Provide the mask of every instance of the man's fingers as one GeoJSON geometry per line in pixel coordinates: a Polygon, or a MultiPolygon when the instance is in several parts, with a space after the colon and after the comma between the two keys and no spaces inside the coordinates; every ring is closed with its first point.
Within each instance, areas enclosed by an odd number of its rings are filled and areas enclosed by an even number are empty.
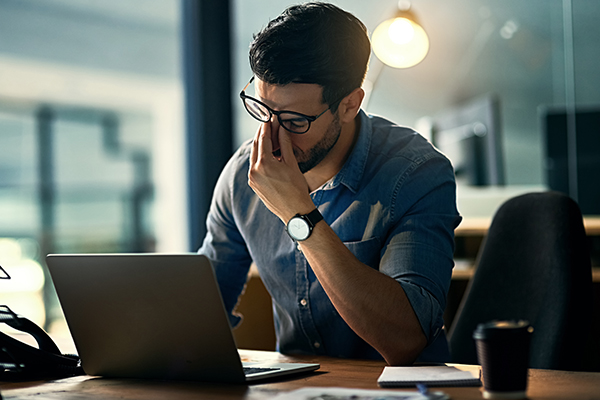
{"type": "Polygon", "coordinates": [[[268,122],[262,124],[261,128],[258,135],[258,147],[259,153],[261,157],[270,156],[272,155],[271,127],[272,125],[268,122]]]}
{"type": "Polygon", "coordinates": [[[280,128],[278,133],[279,137],[279,141],[281,154],[282,159],[286,164],[291,165],[297,164],[293,149],[291,138],[289,133],[288,133],[282,128],[280,128]]]}
{"type": "Polygon", "coordinates": [[[251,165],[255,165],[258,159],[258,155],[259,151],[258,146],[258,137],[259,137],[262,126],[259,126],[255,135],[251,152],[250,161],[251,165]]]}
{"type": "Polygon", "coordinates": [[[269,122],[260,125],[255,136],[251,153],[251,165],[256,165],[259,161],[260,157],[264,159],[265,154],[272,155],[271,131],[271,127],[269,122]]]}

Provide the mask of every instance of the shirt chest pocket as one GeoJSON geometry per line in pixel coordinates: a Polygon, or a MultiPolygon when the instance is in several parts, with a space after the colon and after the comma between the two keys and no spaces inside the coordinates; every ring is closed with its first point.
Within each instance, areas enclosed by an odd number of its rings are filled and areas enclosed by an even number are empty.
{"type": "Polygon", "coordinates": [[[354,255],[359,261],[369,266],[374,269],[378,270],[379,268],[381,248],[381,241],[377,238],[373,238],[361,241],[348,242],[344,242],[344,244],[354,255]]]}

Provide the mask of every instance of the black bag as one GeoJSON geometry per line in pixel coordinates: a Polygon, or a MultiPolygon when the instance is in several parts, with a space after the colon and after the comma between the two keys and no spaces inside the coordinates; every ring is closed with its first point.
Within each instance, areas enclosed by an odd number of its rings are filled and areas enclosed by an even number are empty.
{"type": "MultiPolygon", "coordinates": [[[[0,381],[59,378],[84,374],[78,355],[63,355],[53,341],[44,330],[28,319],[16,314],[7,306],[0,305],[0,324],[4,323],[15,329],[32,335],[35,339],[39,348],[35,348],[1,332],[0,333],[0,381]]],[[[0,279],[11,279],[8,274],[0,265],[0,279]]]]}
{"type": "Polygon", "coordinates": [[[15,329],[32,335],[40,348],[35,348],[1,332],[0,333],[0,380],[19,380],[53,378],[72,376],[83,374],[78,356],[72,355],[63,355],[53,341],[44,330],[28,319],[16,314],[6,306],[0,306],[0,323],[4,323],[15,329]]]}

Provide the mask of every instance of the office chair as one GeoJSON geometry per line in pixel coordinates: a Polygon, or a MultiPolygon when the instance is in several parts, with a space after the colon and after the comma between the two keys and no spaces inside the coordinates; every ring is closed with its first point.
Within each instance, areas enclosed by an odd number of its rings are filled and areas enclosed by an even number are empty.
{"type": "Polygon", "coordinates": [[[453,362],[473,364],[478,364],[475,346],[472,335],[478,324],[494,320],[528,320],[534,329],[530,350],[530,368],[577,370],[582,369],[583,357],[590,332],[592,313],[592,286],[590,253],[581,213],[577,203],[567,196],[558,192],[527,193],[508,200],[497,211],[478,255],[475,273],[467,288],[461,304],[449,332],[449,344],[453,362]]]}

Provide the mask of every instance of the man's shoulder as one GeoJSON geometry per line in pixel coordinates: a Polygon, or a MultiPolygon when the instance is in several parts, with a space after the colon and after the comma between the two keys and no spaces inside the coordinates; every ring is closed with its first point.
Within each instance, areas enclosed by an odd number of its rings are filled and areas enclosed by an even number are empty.
{"type": "Polygon", "coordinates": [[[372,138],[371,139],[371,156],[383,161],[410,163],[420,164],[434,158],[445,159],[445,156],[438,151],[429,141],[413,129],[405,126],[399,125],[389,120],[379,116],[369,115],[371,123],[372,138]]]}
{"type": "Polygon", "coordinates": [[[249,158],[252,150],[253,144],[253,138],[252,138],[245,140],[238,148],[233,155],[239,159],[248,160],[249,158]]]}
{"type": "Polygon", "coordinates": [[[248,168],[248,164],[252,148],[253,139],[248,139],[242,143],[229,159],[228,164],[226,168],[230,170],[230,172],[237,172],[242,171],[246,172],[248,168]]]}
{"type": "Polygon", "coordinates": [[[252,147],[252,141],[248,140],[241,145],[231,156],[221,172],[219,178],[217,185],[217,190],[228,191],[234,190],[237,191],[239,187],[244,188],[248,187],[247,183],[247,179],[249,164],[249,160],[252,147]]]}

